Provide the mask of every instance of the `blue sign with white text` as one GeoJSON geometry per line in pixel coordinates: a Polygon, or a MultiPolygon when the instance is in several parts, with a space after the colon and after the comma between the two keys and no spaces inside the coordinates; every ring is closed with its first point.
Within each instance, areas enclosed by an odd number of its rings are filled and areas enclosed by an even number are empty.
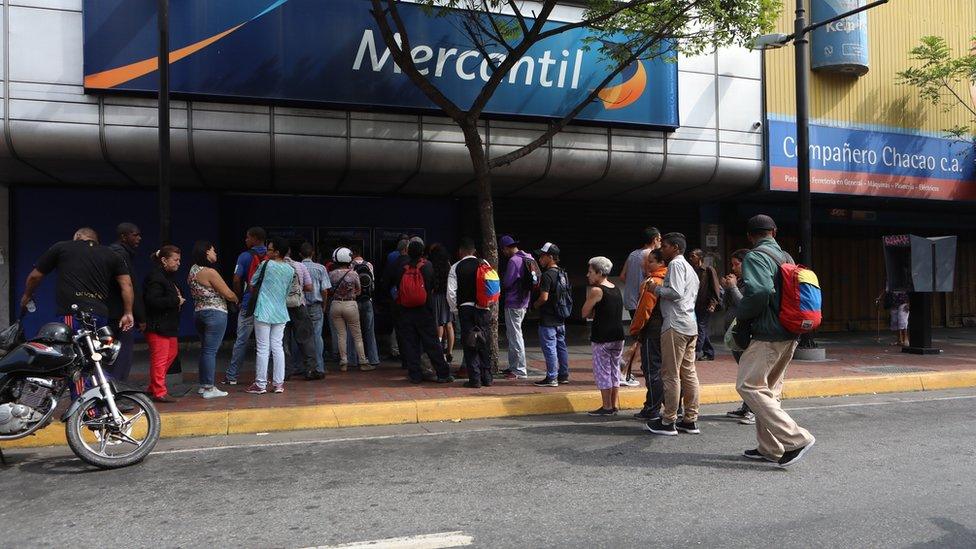
{"type": "MultiPolygon", "coordinates": [[[[811,174],[811,188],[814,192],[950,200],[976,200],[976,157],[972,143],[913,134],[811,125],[809,150],[811,174]]],[[[797,151],[796,126],[793,121],[769,120],[769,172],[771,189],[791,191],[797,189],[797,151]]]]}
{"type": "MultiPolygon", "coordinates": [[[[196,96],[300,104],[307,103],[433,111],[436,107],[396,65],[372,16],[369,0],[170,0],[171,92],[196,96]]],[[[485,109],[486,114],[517,117],[562,118],[591,93],[615,67],[599,53],[596,43],[587,48],[585,29],[573,29],[548,38],[529,50],[504,79],[485,109]]],[[[156,1],[152,0],[84,0],[85,57],[85,89],[153,92],[157,87],[156,1]]],[[[481,52],[463,30],[464,12],[451,12],[442,17],[427,13],[415,4],[398,3],[416,66],[457,105],[467,109],[490,76],[492,69],[484,55],[499,59],[506,50],[495,46],[481,52]]],[[[656,59],[638,61],[625,68],[576,119],[583,121],[674,129],[678,126],[676,63],[656,59]]]]}

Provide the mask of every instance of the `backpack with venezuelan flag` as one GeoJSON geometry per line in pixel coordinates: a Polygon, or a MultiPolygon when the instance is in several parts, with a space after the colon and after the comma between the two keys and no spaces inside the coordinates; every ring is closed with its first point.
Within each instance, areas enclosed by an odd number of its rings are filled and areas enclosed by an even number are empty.
{"type": "Polygon", "coordinates": [[[769,257],[779,266],[780,280],[780,302],[779,321],[785,330],[793,334],[800,335],[815,331],[822,324],[822,295],[817,274],[811,269],[802,265],[795,264],[788,254],[783,253],[787,258],[777,257],[773,250],[760,247],[755,249],[769,257]]]}
{"type": "Polygon", "coordinates": [[[476,306],[482,308],[488,308],[490,304],[498,302],[501,291],[500,286],[500,279],[496,270],[486,261],[482,260],[477,269],[475,282],[476,288],[476,306]]]}

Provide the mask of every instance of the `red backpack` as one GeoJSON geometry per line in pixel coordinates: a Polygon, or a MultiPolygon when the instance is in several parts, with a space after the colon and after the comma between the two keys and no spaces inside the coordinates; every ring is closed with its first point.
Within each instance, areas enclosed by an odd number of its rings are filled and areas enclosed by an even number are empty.
{"type": "Polygon", "coordinates": [[[254,274],[260,265],[266,258],[266,254],[257,254],[253,249],[248,251],[251,255],[251,261],[248,267],[246,280],[245,278],[246,285],[250,284],[254,274]]]}
{"type": "Polygon", "coordinates": [[[408,265],[404,266],[404,270],[401,276],[396,299],[396,303],[405,308],[415,308],[425,305],[427,301],[427,291],[425,285],[423,274],[421,270],[425,263],[425,260],[421,259],[416,266],[408,265]]]}
{"type": "Polygon", "coordinates": [[[497,303],[501,292],[500,281],[498,273],[491,266],[487,261],[482,260],[477,269],[475,282],[476,286],[476,306],[482,308],[487,308],[493,303],[497,303]]]}
{"type": "Polygon", "coordinates": [[[800,335],[815,331],[822,323],[822,295],[817,276],[813,270],[805,266],[795,264],[787,254],[786,259],[775,257],[771,250],[759,247],[755,250],[771,258],[779,266],[780,282],[779,286],[780,300],[779,322],[785,330],[793,334],[800,335]]]}

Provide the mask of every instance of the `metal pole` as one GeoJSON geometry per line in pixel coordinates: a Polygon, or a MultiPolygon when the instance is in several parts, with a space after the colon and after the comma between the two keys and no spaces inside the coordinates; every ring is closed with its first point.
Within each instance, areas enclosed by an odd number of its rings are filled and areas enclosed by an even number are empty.
{"type": "Polygon", "coordinates": [[[806,26],[806,11],[804,7],[804,0],[797,0],[796,18],[795,22],[796,36],[794,43],[795,51],[796,122],[797,142],[797,185],[799,209],[800,262],[808,266],[812,266],[812,239],[809,142],[809,80],[808,35],[804,30],[806,26]]]}
{"type": "MultiPolygon", "coordinates": [[[[805,29],[807,20],[804,0],[797,0],[795,27],[796,36],[794,41],[795,55],[796,119],[797,145],[797,194],[799,210],[799,235],[800,239],[799,252],[800,262],[807,266],[812,266],[812,235],[809,142],[809,80],[808,35],[805,29]]],[[[816,344],[811,334],[804,334],[800,341],[800,348],[815,348],[816,344]]]]}
{"type": "Polygon", "coordinates": [[[159,65],[158,118],[159,177],[158,199],[160,234],[160,245],[166,244],[171,241],[171,188],[170,165],[170,120],[169,97],[169,0],[158,0],[159,65]]]}

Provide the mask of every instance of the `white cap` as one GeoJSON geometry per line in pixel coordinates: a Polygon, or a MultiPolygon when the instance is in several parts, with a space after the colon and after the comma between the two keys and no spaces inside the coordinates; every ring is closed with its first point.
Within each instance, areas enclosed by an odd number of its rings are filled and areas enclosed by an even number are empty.
{"type": "Polygon", "coordinates": [[[332,256],[333,261],[337,263],[351,263],[353,258],[352,251],[348,248],[344,247],[340,247],[335,250],[332,256]]]}

